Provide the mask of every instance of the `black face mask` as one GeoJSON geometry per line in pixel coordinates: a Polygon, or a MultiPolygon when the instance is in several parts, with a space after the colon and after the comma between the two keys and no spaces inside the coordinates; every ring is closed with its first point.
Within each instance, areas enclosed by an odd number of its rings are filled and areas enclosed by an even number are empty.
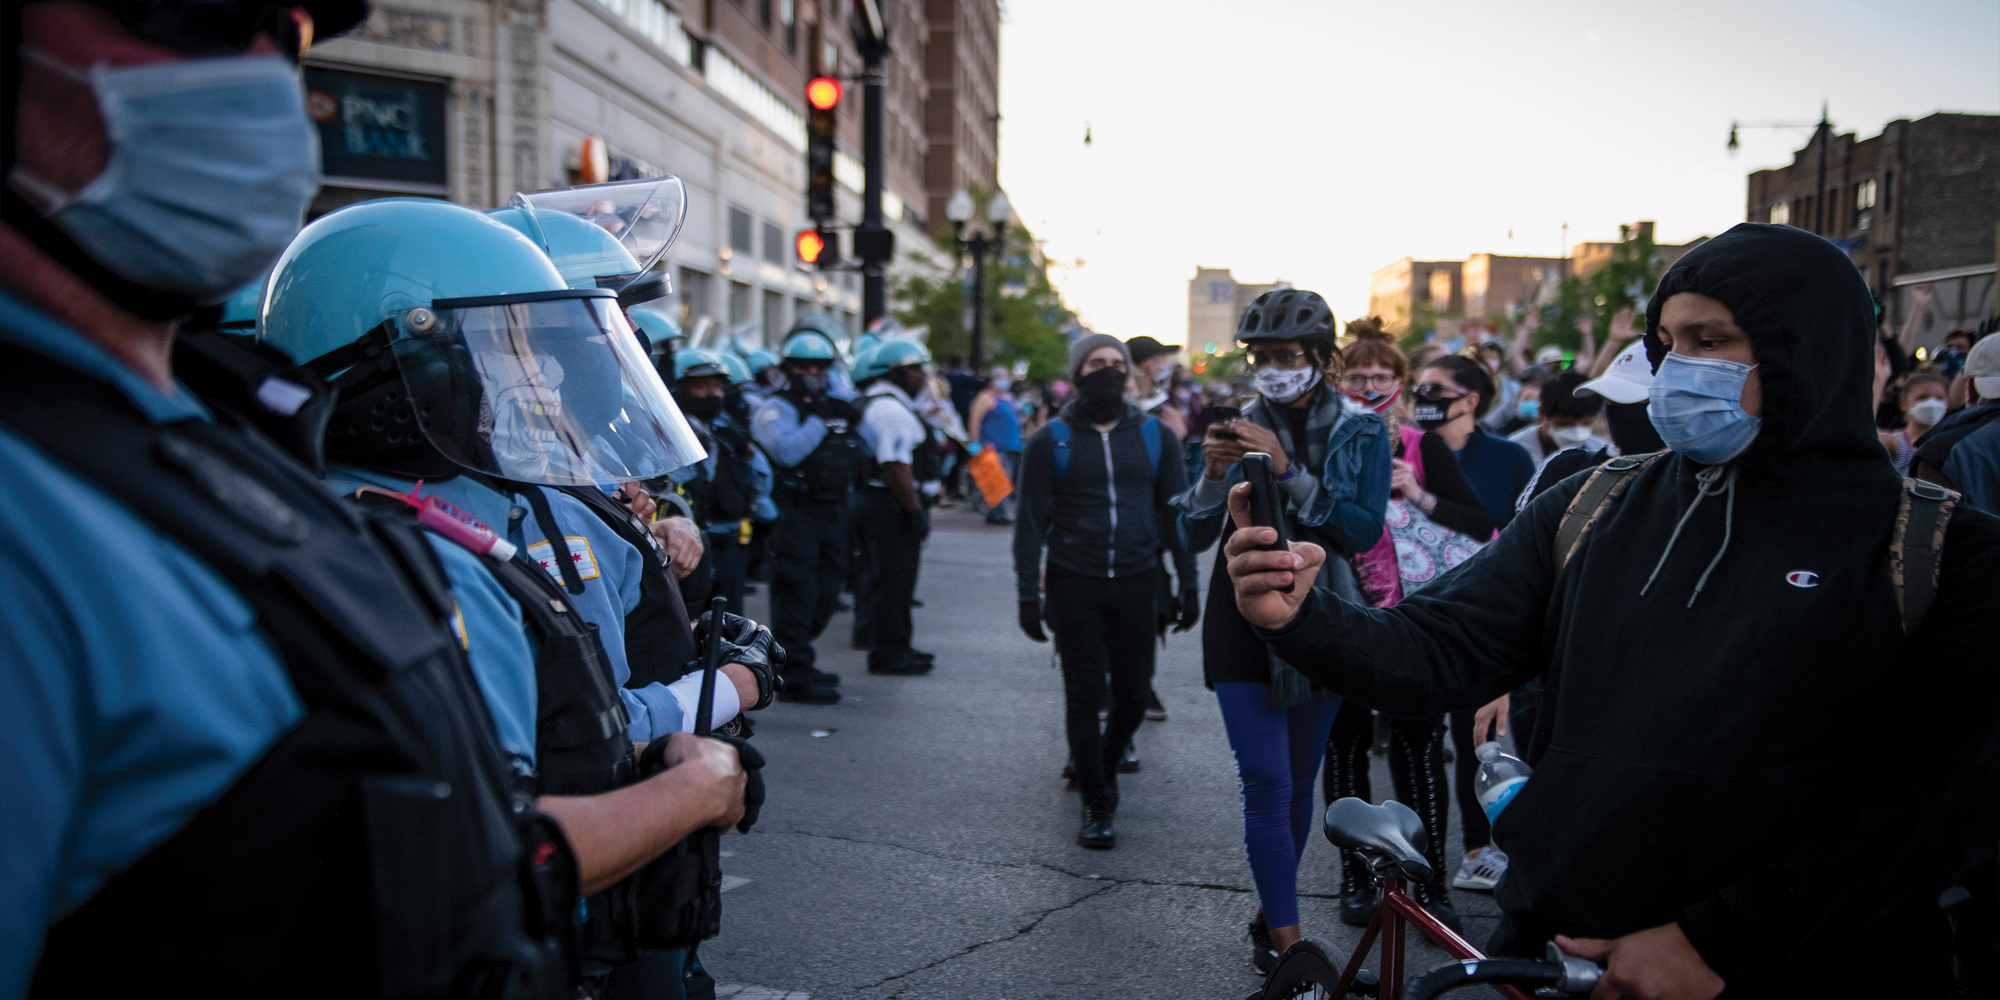
{"type": "Polygon", "coordinates": [[[1128,374],[1113,367],[1106,367],[1083,377],[1077,384],[1080,407],[1083,415],[1092,423],[1107,423],[1117,418],[1122,412],[1124,401],[1123,396],[1128,374]]]}
{"type": "Polygon", "coordinates": [[[1629,404],[1606,403],[1604,412],[1612,440],[1622,454],[1629,455],[1645,454],[1665,450],[1665,444],[1650,420],[1647,401],[1629,404]]]}
{"type": "Polygon", "coordinates": [[[786,377],[787,390],[796,395],[810,397],[824,395],[831,386],[830,376],[824,373],[788,373],[786,377]]]}
{"type": "Polygon", "coordinates": [[[1421,426],[1427,430],[1432,430],[1451,422],[1452,418],[1446,414],[1456,399],[1433,401],[1419,399],[1413,403],[1412,417],[1421,426]]]}
{"type": "Polygon", "coordinates": [[[703,421],[711,421],[722,412],[724,400],[720,397],[705,396],[684,398],[680,400],[681,408],[685,414],[703,421]]]}

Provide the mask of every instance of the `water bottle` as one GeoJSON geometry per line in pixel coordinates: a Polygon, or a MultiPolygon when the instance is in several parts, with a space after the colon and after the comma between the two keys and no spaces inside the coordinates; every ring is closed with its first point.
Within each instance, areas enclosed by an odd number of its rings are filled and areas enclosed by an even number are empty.
{"type": "Polygon", "coordinates": [[[1522,760],[1504,752],[1499,742],[1486,742],[1475,748],[1475,756],[1481,762],[1474,779],[1474,787],[1477,798],[1489,822],[1495,822],[1501,813],[1520,791],[1531,775],[1531,768],[1522,760]]]}

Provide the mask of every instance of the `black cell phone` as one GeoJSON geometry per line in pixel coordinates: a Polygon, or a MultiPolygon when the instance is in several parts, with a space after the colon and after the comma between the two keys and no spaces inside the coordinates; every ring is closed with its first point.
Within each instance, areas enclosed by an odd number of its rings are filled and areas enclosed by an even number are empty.
{"type": "MultiPolygon", "coordinates": [[[[1245,477],[1251,488],[1250,505],[1253,526],[1273,528],[1276,533],[1276,541],[1258,547],[1270,551],[1289,551],[1286,526],[1281,513],[1282,507],[1276,491],[1272,457],[1268,453],[1251,452],[1244,455],[1242,461],[1245,477]]],[[[1288,584],[1279,591],[1286,593],[1292,593],[1293,584],[1288,584]]]]}
{"type": "Polygon", "coordinates": [[[1210,429],[1206,432],[1208,436],[1223,440],[1240,440],[1240,436],[1234,432],[1220,427],[1223,423],[1241,418],[1241,409],[1236,405],[1216,404],[1209,407],[1207,414],[1210,429]]]}

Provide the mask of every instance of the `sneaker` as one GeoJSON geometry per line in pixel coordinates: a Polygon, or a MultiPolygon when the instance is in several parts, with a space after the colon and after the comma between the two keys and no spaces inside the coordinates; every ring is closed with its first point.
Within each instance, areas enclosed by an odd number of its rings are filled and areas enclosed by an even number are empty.
{"type": "Polygon", "coordinates": [[[1135,746],[1129,742],[1116,764],[1116,772],[1121,773],[1136,773],[1140,771],[1141,765],[1136,753],[1135,746]]]}
{"type": "Polygon", "coordinates": [[[1453,887],[1460,890],[1493,891],[1508,868],[1508,857],[1497,848],[1488,846],[1478,856],[1465,856],[1453,880],[1453,887]]]}
{"type": "Polygon", "coordinates": [[[1146,698],[1145,718],[1150,721],[1162,722],[1167,720],[1167,713],[1157,694],[1149,688],[1146,698]]]}
{"type": "Polygon", "coordinates": [[[1261,912],[1248,926],[1248,934],[1252,947],[1251,961],[1256,972],[1261,975],[1268,975],[1276,965],[1279,958],[1279,954],[1270,935],[1264,918],[1261,912]]]}

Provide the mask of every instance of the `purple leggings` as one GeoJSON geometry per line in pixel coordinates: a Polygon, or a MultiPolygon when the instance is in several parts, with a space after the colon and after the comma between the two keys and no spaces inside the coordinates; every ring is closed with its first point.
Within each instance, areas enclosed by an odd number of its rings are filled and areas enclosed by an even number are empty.
{"type": "Polygon", "coordinates": [[[1296,889],[1296,869],[1313,828],[1315,779],[1341,698],[1318,692],[1311,702],[1282,711],[1268,709],[1266,683],[1228,682],[1213,685],[1223,716],[1228,739],[1237,763],[1243,802],[1245,847],[1268,927],[1284,927],[1299,923],[1296,889]]]}

